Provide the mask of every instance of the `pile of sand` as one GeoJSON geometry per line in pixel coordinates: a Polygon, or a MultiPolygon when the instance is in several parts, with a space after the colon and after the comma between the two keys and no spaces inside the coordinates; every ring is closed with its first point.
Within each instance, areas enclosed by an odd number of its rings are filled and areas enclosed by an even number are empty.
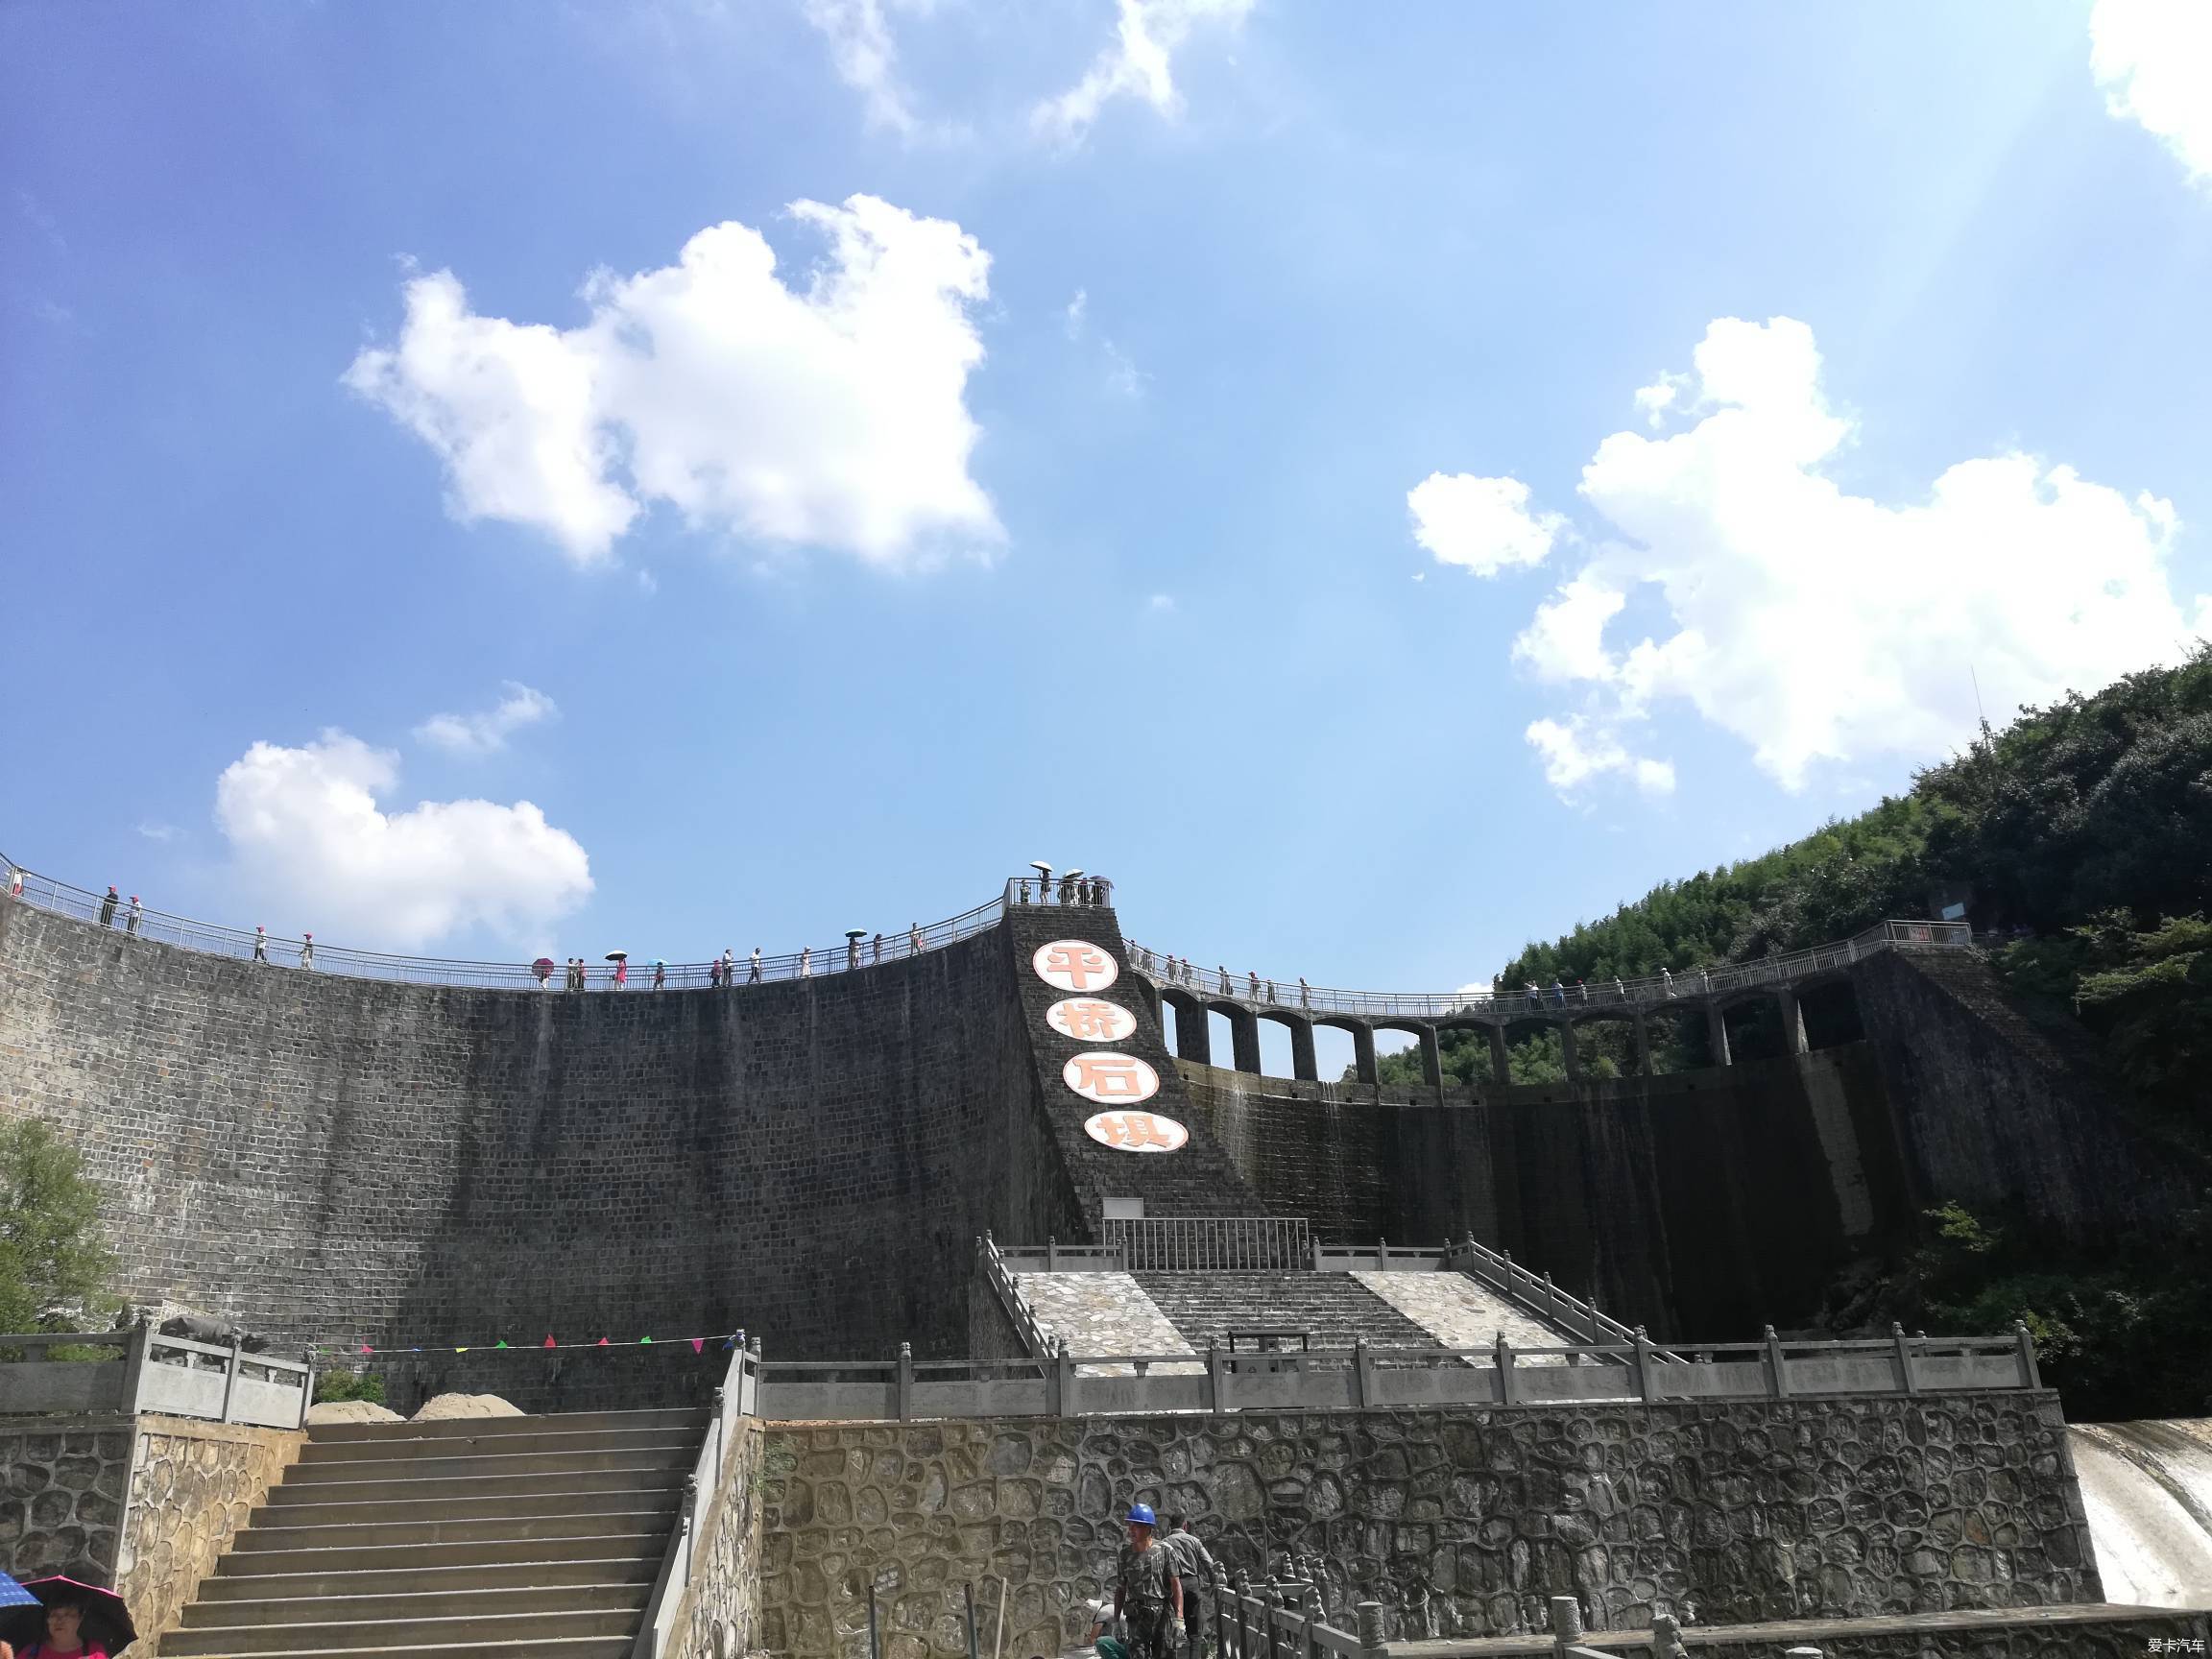
{"type": "Polygon", "coordinates": [[[379,1404],[363,1400],[347,1400],[316,1403],[309,1407],[304,1420],[309,1427],[327,1424],[397,1422],[405,1420],[398,1413],[379,1404]]]}
{"type": "Polygon", "coordinates": [[[509,1417],[524,1415],[518,1408],[496,1395],[449,1393],[433,1397],[411,1419],[416,1422],[473,1418],[509,1417]]]}

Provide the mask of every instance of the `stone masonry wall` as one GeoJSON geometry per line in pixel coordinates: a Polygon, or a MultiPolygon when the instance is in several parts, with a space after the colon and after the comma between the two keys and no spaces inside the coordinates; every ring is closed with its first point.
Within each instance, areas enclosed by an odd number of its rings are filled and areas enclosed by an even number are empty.
{"type": "Polygon", "coordinates": [[[865,1647],[865,1584],[876,1581],[889,1659],[959,1659],[961,1585],[1008,1582],[1007,1653],[1051,1653],[1080,1636],[1070,1610],[1109,1581],[1129,1502],[1184,1509],[1225,1565],[1255,1575],[1288,1552],[1321,1561],[1332,1611],[1372,1598],[1390,1609],[1394,1637],[1509,1634],[1543,1628],[1548,1596],[1577,1595],[1594,1629],[1641,1627],[1654,1611],[1690,1611],[1703,1623],[2096,1601],[2099,1587],[2056,1397],[2048,1393],[1553,1409],[1271,1414],[768,1428],[764,1465],[760,1647],[790,1659],[852,1659],[865,1647]]]}
{"type": "Polygon", "coordinates": [[[104,1585],[113,1582],[134,1433],[130,1417],[106,1414],[95,1416],[23,1416],[0,1418],[0,1564],[18,1580],[59,1573],[104,1585]]]}
{"type": "Polygon", "coordinates": [[[1039,1105],[1032,1049],[1003,929],[881,968],[727,991],[574,995],[370,983],[196,954],[18,905],[0,903],[0,1115],[49,1118],[86,1157],[131,1300],[195,1304],[293,1343],[387,1348],[595,1335],[759,1330],[781,1358],[962,1352],[975,1234],[991,1227],[1006,1238],[1083,1236],[1083,1217],[1039,1105]]]}
{"type": "Polygon", "coordinates": [[[114,1581],[129,1604],[146,1654],[158,1653],[157,1637],[176,1626],[183,1610],[255,1507],[297,1458],[306,1437],[300,1433],[148,1415],[139,1419],[126,1535],[114,1581]]]}
{"type": "Polygon", "coordinates": [[[703,1511],[700,1524],[705,1530],[704,1558],[670,1637],[668,1652],[675,1659],[741,1659],[754,1650],[758,1601],[761,1523],[760,1481],[763,1437],[758,1420],[738,1417],[720,1489],[703,1511]]]}
{"type": "Polygon", "coordinates": [[[1192,1101],[1272,1214],[1308,1214],[1324,1238],[1430,1245],[1472,1234],[1616,1314],[1671,1340],[1720,1339],[1805,1318],[1838,1266],[1854,1256],[1878,1254],[1911,1235],[1913,1214],[1894,1169],[1878,1063],[1871,1046],[1855,1043],[1799,1057],[1649,1077],[1427,1093],[1427,1102],[1344,1099],[1345,1086],[1264,1078],[1178,1062],[1192,1101]]]}

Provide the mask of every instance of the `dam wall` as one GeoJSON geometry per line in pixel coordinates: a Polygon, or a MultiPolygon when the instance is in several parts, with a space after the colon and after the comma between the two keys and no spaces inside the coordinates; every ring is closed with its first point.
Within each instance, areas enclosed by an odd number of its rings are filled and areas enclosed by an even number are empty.
{"type": "Polygon", "coordinates": [[[1194,1103],[1271,1212],[1308,1214],[1322,1238],[1430,1245],[1471,1233],[1582,1295],[1595,1286],[1605,1310],[1671,1340],[1720,1336],[1796,1317],[1842,1262],[1905,1238],[1911,1222],[1892,1163],[1862,1149],[1881,1145],[1882,1084],[1872,1048],[1855,1043],[1797,1057],[1663,1075],[1469,1090],[1295,1082],[1178,1062],[1194,1103]]]}
{"type": "Polygon", "coordinates": [[[136,1303],[174,1301],[232,1317],[289,1345],[376,1346],[678,1337],[750,1328],[786,1358],[964,1352],[975,1236],[1084,1238],[1085,1219],[1039,1097],[1038,1072],[1004,928],[880,967],[724,991],[599,994],[449,988],[349,979],[193,952],[16,904],[0,904],[0,1115],[48,1118],[82,1151],[121,1262],[119,1291],[136,1303]]]}

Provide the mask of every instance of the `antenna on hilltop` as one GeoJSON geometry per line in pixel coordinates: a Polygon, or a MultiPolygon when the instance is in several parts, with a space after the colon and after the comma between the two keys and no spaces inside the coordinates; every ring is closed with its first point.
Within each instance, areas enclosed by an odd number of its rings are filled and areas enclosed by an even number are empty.
{"type": "Polygon", "coordinates": [[[1977,709],[1978,724],[1985,747],[1993,743],[1993,735],[1983,706],[1976,671],[1970,662],[1969,667],[1970,682],[1973,687],[1977,709]]]}

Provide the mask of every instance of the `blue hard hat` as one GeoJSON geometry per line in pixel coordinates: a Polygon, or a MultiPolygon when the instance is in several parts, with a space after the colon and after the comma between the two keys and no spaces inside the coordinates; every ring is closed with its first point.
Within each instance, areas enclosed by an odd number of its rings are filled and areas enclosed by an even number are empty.
{"type": "Polygon", "coordinates": [[[1136,1503],[1131,1505],[1126,1518],[1128,1524],[1153,1526],[1157,1525],[1155,1513],[1149,1505],[1142,1503],[1136,1503]]]}

